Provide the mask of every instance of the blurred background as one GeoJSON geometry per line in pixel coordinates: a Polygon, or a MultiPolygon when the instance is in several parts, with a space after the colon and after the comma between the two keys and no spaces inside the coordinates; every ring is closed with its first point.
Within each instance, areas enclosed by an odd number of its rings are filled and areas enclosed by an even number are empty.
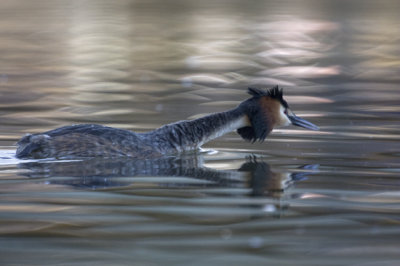
{"type": "MultiPolygon", "coordinates": [[[[246,1],[120,0],[114,1],[92,0],[67,1],[55,0],[1,0],[0,5],[0,205],[1,263],[42,265],[45,256],[51,264],[103,264],[156,265],[160,264],[189,265],[216,264],[245,265],[303,265],[298,259],[304,259],[304,265],[398,265],[399,229],[400,85],[400,2],[396,0],[370,1],[301,0],[297,1],[246,1]],[[278,173],[292,174],[305,165],[311,165],[311,175],[277,198],[266,194],[256,199],[249,197],[248,186],[239,191],[235,185],[216,189],[194,187],[176,179],[157,179],[155,172],[148,171],[154,178],[147,181],[132,179],[141,185],[120,189],[103,183],[101,191],[77,190],[64,182],[54,182],[55,168],[63,164],[41,166],[40,171],[14,160],[15,143],[23,134],[40,132],[64,125],[80,123],[95,123],[142,132],[156,128],[164,124],[234,107],[247,97],[246,87],[269,87],[281,85],[287,100],[296,114],[320,126],[321,131],[313,132],[291,127],[276,130],[264,143],[248,144],[233,132],[204,146],[215,151],[201,157],[200,168],[236,172],[254,153],[278,173]],[[159,186],[160,182],[175,187],[177,181],[188,192],[159,186]]],[[[67,165],[57,171],[57,176],[69,177],[63,170],[72,168],[67,165]]],[[[144,166],[130,165],[129,169],[140,169],[144,166]]]]}

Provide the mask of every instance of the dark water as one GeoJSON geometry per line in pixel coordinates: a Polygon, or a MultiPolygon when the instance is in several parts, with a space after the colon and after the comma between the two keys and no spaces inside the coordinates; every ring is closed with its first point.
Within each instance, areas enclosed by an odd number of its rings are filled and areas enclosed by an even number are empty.
{"type": "Polygon", "coordinates": [[[396,1],[72,1],[13,1],[1,1],[0,19],[0,265],[400,265],[400,85],[400,3],[396,1]],[[20,161],[13,158],[14,144],[23,134],[38,132],[73,123],[96,123],[143,132],[170,122],[231,108],[247,97],[245,91],[248,86],[269,87],[276,84],[283,86],[287,100],[297,114],[320,126],[321,131],[313,132],[291,127],[276,130],[264,143],[246,144],[234,132],[205,145],[206,151],[196,154],[154,160],[20,161]]]}

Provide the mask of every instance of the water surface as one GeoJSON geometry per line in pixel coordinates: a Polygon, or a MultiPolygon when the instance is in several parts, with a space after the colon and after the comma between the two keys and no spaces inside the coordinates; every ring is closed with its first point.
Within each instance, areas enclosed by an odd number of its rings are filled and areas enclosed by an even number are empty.
{"type": "Polygon", "coordinates": [[[315,265],[398,265],[400,261],[400,191],[400,125],[400,61],[398,1],[216,1],[21,1],[1,2],[0,52],[0,264],[9,265],[315,265]],[[97,123],[142,132],[156,128],[164,124],[234,107],[247,97],[246,87],[270,87],[277,84],[284,87],[285,96],[295,113],[320,126],[321,130],[316,132],[290,127],[275,130],[264,143],[246,143],[234,132],[207,144],[203,152],[153,160],[19,161],[14,158],[15,142],[26,133],[35,133],[74,123],[97,123]]]}

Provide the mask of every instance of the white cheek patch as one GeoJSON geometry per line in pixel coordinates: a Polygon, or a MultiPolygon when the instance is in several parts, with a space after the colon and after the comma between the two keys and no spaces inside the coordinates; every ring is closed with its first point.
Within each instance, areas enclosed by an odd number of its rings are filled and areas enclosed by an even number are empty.
{"type": "Polygon", "coordinates": [[[282,106],[280,106],[279,119],[277,120],[279,120],[277,124],[277,126],[287,126],[291,124],[291,122],[285,113],[285,108],[282,106]]]}

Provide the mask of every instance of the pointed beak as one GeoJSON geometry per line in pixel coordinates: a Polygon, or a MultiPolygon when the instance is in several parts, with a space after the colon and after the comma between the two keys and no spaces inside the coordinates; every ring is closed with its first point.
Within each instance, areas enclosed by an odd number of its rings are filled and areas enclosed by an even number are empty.
{"type": "Polygon", "coordinates": [[[299,117],[292,113],[291,115],[288,115],[289,120],[290,120],[293,125],[302,127],[307,129],[314,130],[319,130],[319,127],[306,120],[299,117]]]}

